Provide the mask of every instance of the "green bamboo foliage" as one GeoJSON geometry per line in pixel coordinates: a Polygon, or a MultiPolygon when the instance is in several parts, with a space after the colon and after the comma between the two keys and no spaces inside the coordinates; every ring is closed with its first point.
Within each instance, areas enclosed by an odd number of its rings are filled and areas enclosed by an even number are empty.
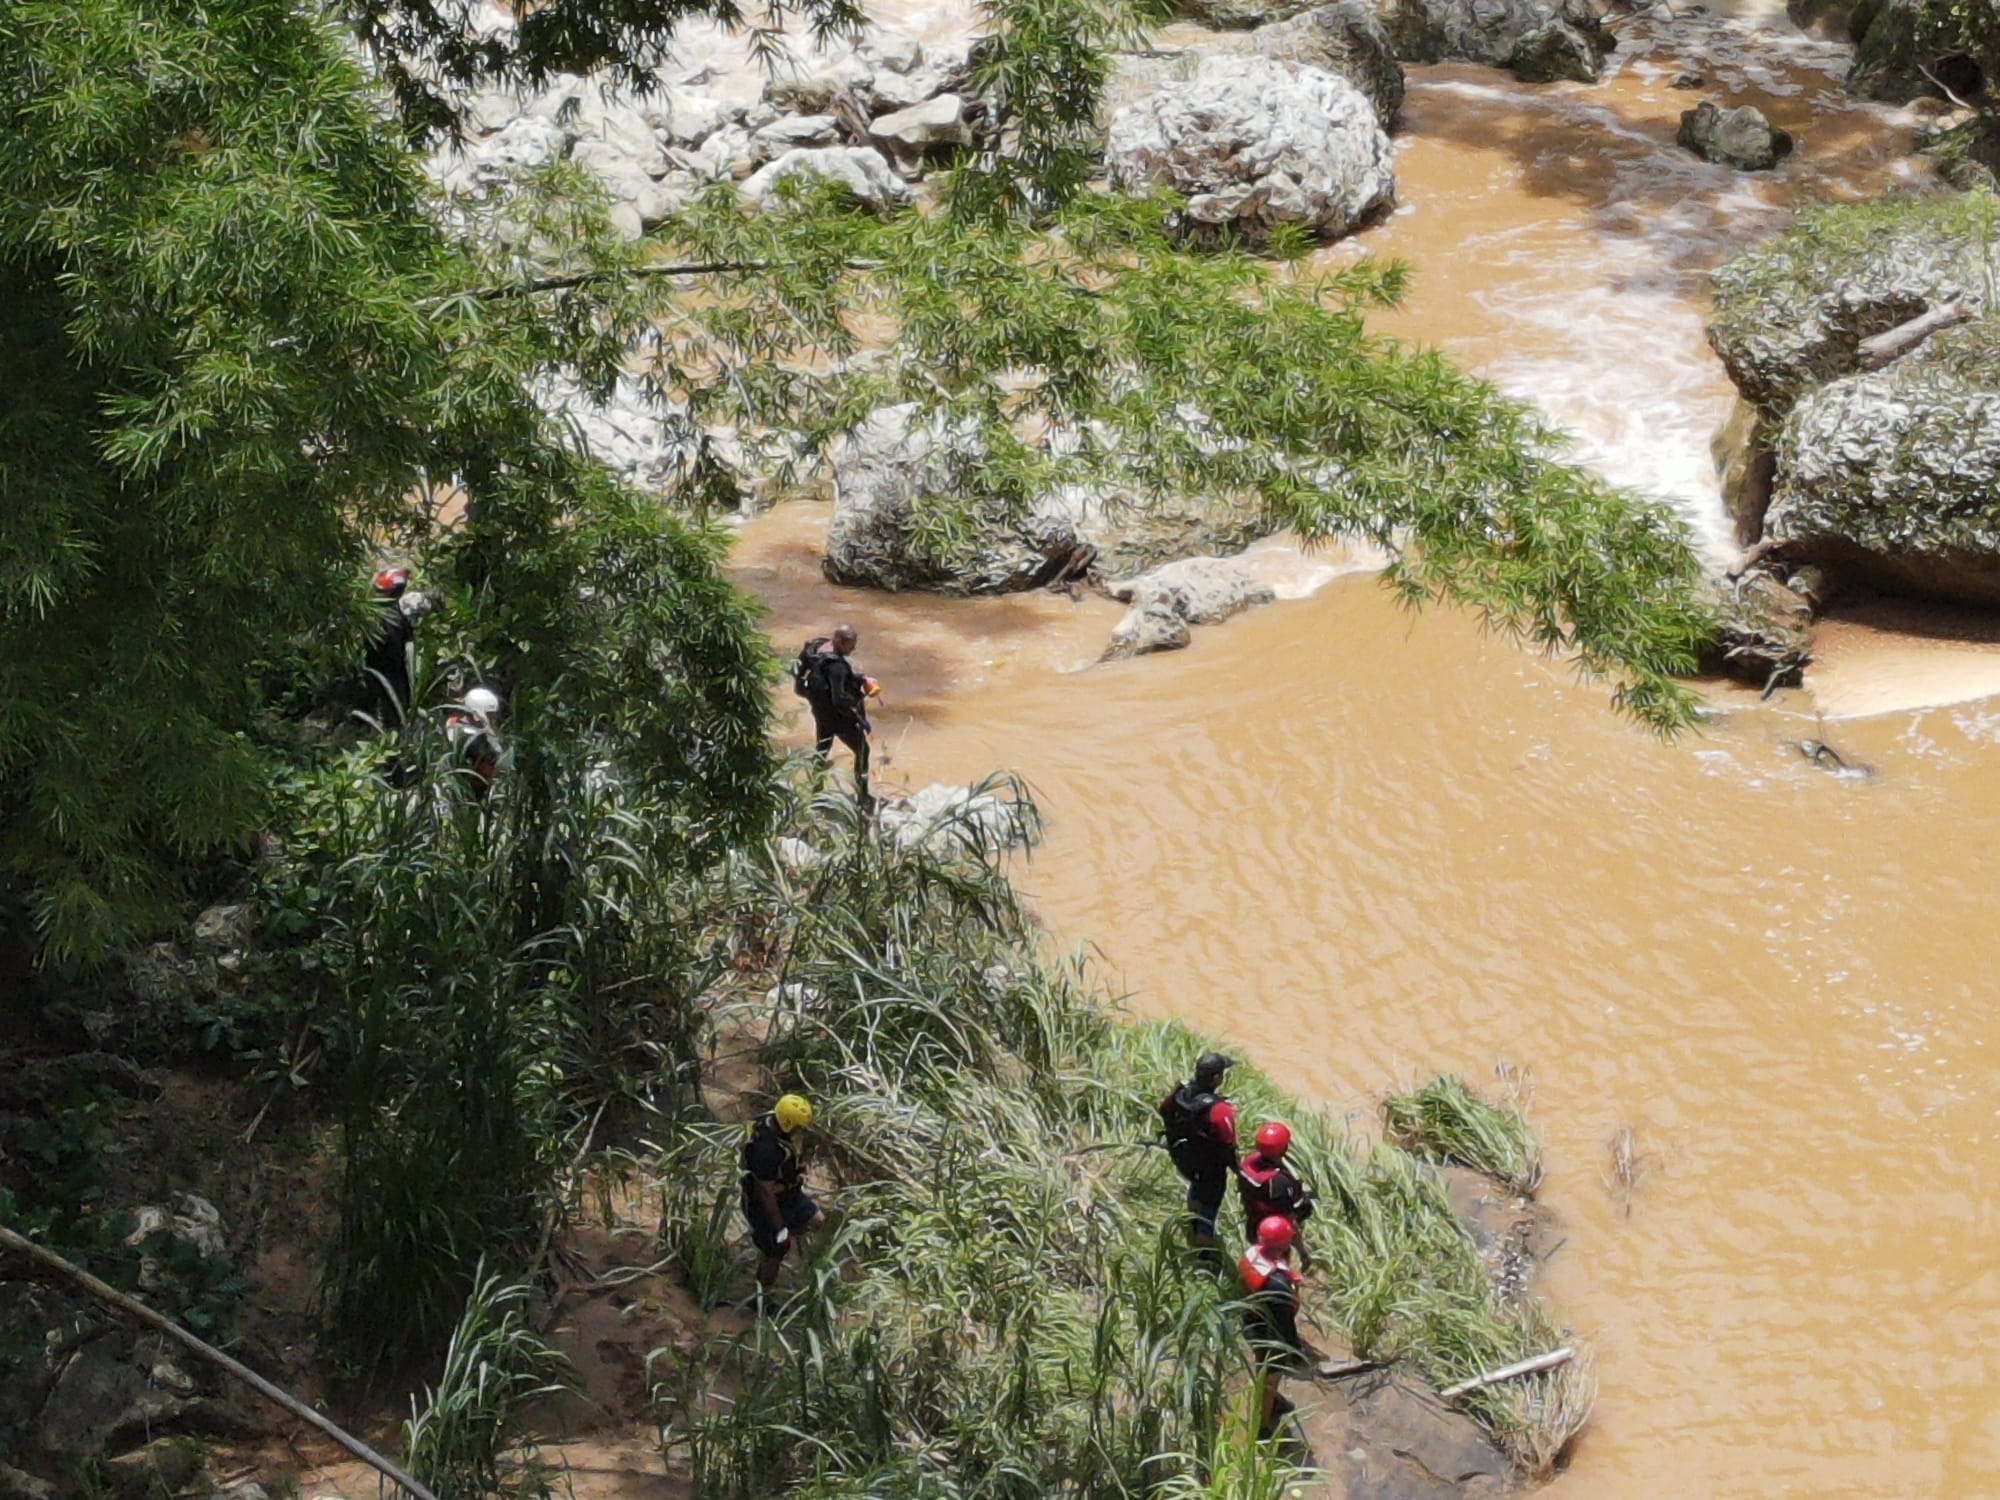
{"type": "Polygon", "coordinates": [[[518,1422],[520,1410],[536,1398],[561,1392],[567,1363],[534,1332],[529,1320],[532,1288],[486,1274],[483,1266],[476,1271],[465,1308],[447,1343],[440,1373],[403,1427],[404,1450],[409,1471],[441,1497],[547,1497],[554,1489],[552,1472],[539,1461],[518,1422]]]}
{"type": "MultiPolygon", "coordinates": [[[[1297,1476],[1247,1437],[1241,1337],[1232,1283],[1186,1253],[1179,1220],[1179,1184],[1154,1139],[1154,1099],[1208,1043],[1178,1025],[1129,1026],[1104,1008],[1079,969],[1043,956],[997,862],[860,838],[835,801],[802,808],[789,831],[828,858],[807,874],[773,860],[761,874],[773,902],[788,902],[786,982],[770,996],[761,1056],[775,1087],[804,1089],[819,1105],[811,1146],[815,1184],[830,1183],[831,1227],[746,1342],[725,1348],[723,1370],[661,1370],[667,1441],[689,1454],[701,1493],[926,1496],[1195,1494],[1264,1497],[1297,1476]],[[809,904],[792,895],[800,878],[814,881],[809,904]]],[[[1540,1307],[1503,1307],[1430,1166],[1393,1146],[1370,1152],[1245,1066],[1230,1081],[1246,1118],[1286,1117],[1323,1206],[1308,1234],[1318,1261],[1308,1308],[1327,1343],[1405,1366],[1440,1387],[1561,1342],[1540,1307]]],[[[1589,1413],[1588,1366],[1470,1397],[1468,1406],[1532,1472],[1550,1465],[1589,1413]]],[[[691,1138],[660,1178],[669,1245],[687,1243],[734,1174],[734,1137],[691,1138]]],[[[694,1235],[699,1254],[713,1267],[714,1243],[694,1235]]]]}

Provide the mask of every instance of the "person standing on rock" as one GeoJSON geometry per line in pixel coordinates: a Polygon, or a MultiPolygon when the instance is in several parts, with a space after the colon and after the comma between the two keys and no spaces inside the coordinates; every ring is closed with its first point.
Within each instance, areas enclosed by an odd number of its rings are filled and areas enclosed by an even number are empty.
{"type": "Polygon", "coordinates": [[[1293,1135],[1288,1124],[1282,1121],[1269,1121],[1258,1129],[1253,1152],[1242,1159],[1235,1178],[1245,1215],[1246,1241],[1255,1242],[1260,1224],[1273,1215],[1284,1217],[1299,1232],[1314,1210],[1313,1196],[1286,1162],[1293,1135]]]}
{"type": "Polygon", "coordinates": [[[825,1217],[816,1203],[804,1192],[802,1168],[792,1138],[812,1123],[813,1111],[810,1102],[798,1094],[785,1094],[770,1111],[753,1121],[741,1150],[743,1210],[761,1259],[756,1276],[761,1291],[774,1287],[785,1257],[803,1234],[821,1228],[825,1217]]]}
{"type": "Polygon", "coordinates": [[[1158,1105],[1168,1155],[1188,1185],[1186,1202],[1190,1220],[1190,1242],[1196,1249],[1211,1250],[1216,1246],[1217,1219],[1236,1163],[1236,1108],[1220,1090],[1224,1075],[1234,1060],[1214,1051],[1198,1058],[1193,1078],[1170,1092],[1158,1105]]]}
{"type": "Polygon", "coordinates": [[[1279,1422],[1294,1409],[1292,1403],[1280,1394],[1279,1385],[1283,1369],[1296,1363],[1306,1354],[1297,1324],[1300,1301],[1300,1279],[1289,1260],[1296,1233],[1291,1219],[1275,1213],[1257,1224],[1252,1243],[1238,1264],[1244,1293],[1246,1334],[1256,1359],[1256,1386],[1260,1441],[1275,1436],[1279,1422]]]}
{"type": "Polygon", "coordinates": [[[873,680],[856,671],[849,659],[858,644],[858,633],[850,624],[837,625],[831,637],[808,640],[794,669],[795,688],[811,707],[815,728],[815,754],[821,766],[830,765],[833,744],[837,739],[853,753],[857,800],[864,811],[873,809],[869,786],[870,743],[872,728],[867,715],[867,700],[879,691],[873,680]]]}

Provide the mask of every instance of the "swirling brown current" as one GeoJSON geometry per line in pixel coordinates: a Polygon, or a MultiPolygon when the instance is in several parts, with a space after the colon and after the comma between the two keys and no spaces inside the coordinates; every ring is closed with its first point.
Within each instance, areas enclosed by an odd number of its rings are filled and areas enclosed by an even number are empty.
{"type": "MultiPolygon", "coordinates": [[[[1990,1004],[1995,937],[1989,892],[2000,835],[2000,713],[1976,700],[2000,689],[2000,652],[1932,638],[1933,615],[1876,617],[1829,626],[1815,690],[1764,703],[1722,688],[1705,732],[1666,745],[1612,714],[1604,691],[1444,610],[1412,618],[1369,578],[1273,551],[1274,576],[1312,592],[1198,634],[1188,652],[1078,671],[1100,651],[1116,608],[1047,596],[965,602],[831,590],[818,576],[825,507],[795,504],[750,524],[737,548],[738,576],[768,602],[781,650],[837,615],[862,627],[861,660],[890,686],[877,737],[892,787],[1015,768],[1037,789],[1050,831],[1021,880],[1060,941],[1093,943],[1139,1013],[1175,1015],[1245,1043],[1278,1078],[1371,1126],[1378,1091],[1440,1068],[1486,1078],[1500,1059],[1528,1070],[1552,1168],[1544,1196],[1561,1223],[1545,1289],[1598,1350],[1602,1399],[1554,1496],[1967,1496],[2000,1492],[2000,1268],[1993,1247],[2000,1216],[1982,1182],[2000,1111],[2000,1016],[1990,1004]],[[1606,1186],[1608,1142],[1624,1126],[1635,1131],[1640,1175],[1627,1212],[1606,1186]],[[1798,753],[1801,737],[1829,740],[1873,778],[1839,776],[1798,753]]],[[[1358,250],[1409,259],[1417,286],[1385,329],[1442,346],[1579,431],[1579,455],[1619,478],[1676,496],[1706,538],[1722,535],[1704,441],[1728,407],[1728,383],[1700,343],[1705,270],[1771,229],[1788,198],[1869,193],[1908,171],[1909,118],[1851,102],[1837,86],[1842,50],[1789,35],[1782,22],[1686,17],[1629,35],[1616,75],[1599,87],[1529,87],[1471,68],[1416,69],[1397,156],[1403,212],[1358,239],[1358,250]],[[1683,158],[1671,144],[1683,67],[1797,132],[1801,152],[1761,183],[1683,158]]]]}

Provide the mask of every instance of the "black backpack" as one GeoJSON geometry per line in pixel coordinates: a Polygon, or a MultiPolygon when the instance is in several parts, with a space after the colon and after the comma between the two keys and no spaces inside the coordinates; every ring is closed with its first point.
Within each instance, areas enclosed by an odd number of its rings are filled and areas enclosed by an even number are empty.
{"type": "Polygon", "coordinates": [[[805,642],[791,667],[794,692],[799,697],[815,701],[823,699],[826,695],[821,669],[831,642],[831,636],[815,636],[805,642]]]}

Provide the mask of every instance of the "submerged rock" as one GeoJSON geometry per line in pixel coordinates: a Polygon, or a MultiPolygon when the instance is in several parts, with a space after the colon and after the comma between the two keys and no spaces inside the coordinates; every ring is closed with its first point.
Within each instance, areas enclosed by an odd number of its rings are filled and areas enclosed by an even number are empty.
{"type": "Polygon", "coordinates": [[[1187,645],[1190,626],[1220,623],[1249,608],[1275,600],[1275,591],[1242,559],[1202,557],[1173,562],[1133,579],[1109,584],[1109,596],[1132,606],[1115,630],[1103,658],[1111,661],[1187,645]]]}
{"type": "Polygon", "coordinates": [[[1172,82],[1119,112],[1111,124],[1106,162],[1114,184],[1133,190],[1163,185],[1187,197],[1183,223],[1191,233],[1261,239],[1281,224],[1299,225],[1324,238],[1340,237],[1395,201],[1389,141],[1368,98],[1346,79],[1318,68],[1257,58],[1216,57],[1205,60],[1190,79],[1172,82]]]}
{"type": "Polygon", "coordinates": [[[1013,801],[966,786],[933,783],[906,797],[883,800],[875,814],[877,828],[900,849],[920,848],[937,858],[979,858],[1026,841],[1032,829],[1022,807],[1013,801]]]}
{"type": "Polygon", "coordinates": [[[1734,580],[1716,580],[1713,586],[1717,634],[1703,647],[1701,669],[1766,690],[1799,685],[1809,661],[1814,606],[1768,573],[1753,572],[1734,580]]]}
{"type": "Polygon", "coordinates": [[[1769,170],[1792,151],[1795,143],[1788,133],[1772,125],[1762,112],[1748,105],[1724,109],[1712,101],[1706,101],[1682,114],[1676,140],[1679,145],[1708,161],[1750,171],[1769,170]]]}

